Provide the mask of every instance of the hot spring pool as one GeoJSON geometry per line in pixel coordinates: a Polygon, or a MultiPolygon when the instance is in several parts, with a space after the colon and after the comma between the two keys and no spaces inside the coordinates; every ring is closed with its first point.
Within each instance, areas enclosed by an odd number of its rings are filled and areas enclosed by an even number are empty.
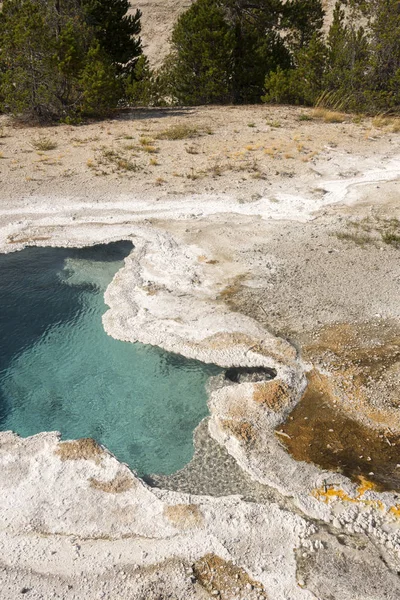
{"type": "Polygon", "coordinates": [[[20,252],[0,256],[0,430],[12,430],[22,436],[28,436],[44,431],[60,430],[63,439],[94,438],[142,475],[154,473],[171,474],[189,462],[193,454],[193,430],[207,414],[205,385],[209,377],[220,372],[219,368],[181,357],[150,346],[120,342],[108,336],[103,329],[101,318],[106,309],[103,298],[104,291],[132,248],[127,241],[82,249],[27,248],[20,252]]]}

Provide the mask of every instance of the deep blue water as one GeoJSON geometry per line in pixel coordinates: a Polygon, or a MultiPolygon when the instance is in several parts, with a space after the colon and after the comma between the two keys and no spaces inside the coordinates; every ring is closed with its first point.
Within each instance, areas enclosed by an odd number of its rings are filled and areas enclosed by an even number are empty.
{"type": "Polygon", "coordinates": [[[43,431],[60,431],[64,440],[91,436],[106,446],[121,460],[127,463],[141,475],[153,473],[170,474],[183,467],[193,456],[193,430],[207,413],[205,384],[210,376],[220,372],[217,367],[189,360],[150,346],[120,342],[108,336],[102,327],[101,316],[107,309],[103,299],[104,291],[132,248],[128,241],[82,249],[27,248],[20,252],[0,256],[0,429],[14,431],[24,437],[43,431]]]}

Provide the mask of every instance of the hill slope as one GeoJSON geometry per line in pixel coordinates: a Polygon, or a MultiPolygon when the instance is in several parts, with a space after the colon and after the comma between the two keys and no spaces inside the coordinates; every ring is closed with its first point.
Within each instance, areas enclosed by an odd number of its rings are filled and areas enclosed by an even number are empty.
{"type": "Polygon", "coordinates": [[[158,66],[166,55],[168,53],[169,45],[168,41],[174,25],[179,15],[187,9],[191,5],[194,0],[139,0],[136,2],[132,2],[134,9],[139,8],[142,12],[142,36],[144,51],[148,57],[152,66],[158,66]]]}
{"type": "MultiPolygon", "coordinates": [[[[136,2],[132,2],[134,9],[138,8],[143,12],[142,21],[142,37],[144,50],[149,59],[152,66],[158,66],[169,51],[169,38],[175,23],[180,14],[186,10],[195,0],[139,0],[136,2]]],[[[334,6],[336,0],[323,0],[324,7],[327,13],[326,23],[329,24],[334,6]]]]}

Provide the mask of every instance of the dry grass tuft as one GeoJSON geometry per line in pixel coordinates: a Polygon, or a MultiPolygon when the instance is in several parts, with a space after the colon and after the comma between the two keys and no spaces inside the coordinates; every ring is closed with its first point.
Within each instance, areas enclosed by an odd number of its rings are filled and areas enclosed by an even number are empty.
{"type": "Polygon", "coordinates": [[[119,171],[138,171],[139,169],[138,165],[119,152],[112,148],[102,147],[96,154],[97,161],[95,162],[89,159],[87,162],[88,166],[93,169],[99,174],[106,175],[108,173],[100,168],[111,169],[112,172],[119,171]]]}
{"type": "Polygon", "coordinates": [[[53,150],[57,148],[57,143],[54,141],[47,137],[40,137],[35,140],[33,140],[31,145],[37,150],[42,151],[49,151],[53,150]]]}
{"type": "Polygon", "coordinates": [[[102,455],[104,455],[104,451],[100,445],[92,438],[84,438],[72,441],[60,442],[55,451],[62,461],[71,460],[92,460],[97,464],[99,463],[102,455]]]}
{"type": "Polygon", "coordinates": [[[375,128],[381,129],[385,129],[392,133],[400,133],[400,117],[393,117],[381,115],[377,115],[373,120],[372,123],[375,128]]]}
{"type": "Polygon", "coordinates": [[[144,152],[151,153],[156,153],[158,152],[158,148],[156,146],[150,145],[142,145],[142,149],[144,152]]]}
{"type": "Polygon", "coordinates": [[[141,136],[139,140],[140,145],[144,146],[148,146],[154,144],[154,139],[149,137],[143,136],[141,136]]]}
{"type": "Polygon", "coordinates": [[[199,150],[193,145],[191,146],[185,148],[185,149],[188,154],[197,155],[199,154],[199,150]]]}
{"type": "Polygon", "coordinates": [[[343,241],[352,242],[357,245],[363,247],[369,243],[373,241],[370,235],[358,233],[348,232],[339,232],[335,234],[337,238],[343,241]]]}
{"type": "Polygon", "coordinates": [[[344,113],[323,108],[316,108],[313,112],[313,117],[320,120],[324,121],[326,123],[342,123],[346,120],[346,116],[344,113]]]}
{"type": "Polygon", "coordinates": [[[205,134],[212,134],[211,128],[206,127],[200,128],[196,126],[189,125],[183,124],[176,124],[161,132],[157,135],[157,139],[170,140],[179,140],[198,137],[205,134]]]}
{"type": "Polygon", "coordinates": [[[301,121],[312,121],[313,119],[313,117],[309,114],[303,113],[299,115],[298,120],[301,121]]]}
{"type": "Polygon", "coordinates": [[[398,234],[392,231],[388,231],[381,234],[382,236],[382,241],[386,244],[393,246],[396,248],[400,248],[400,234],[398,234]]]}

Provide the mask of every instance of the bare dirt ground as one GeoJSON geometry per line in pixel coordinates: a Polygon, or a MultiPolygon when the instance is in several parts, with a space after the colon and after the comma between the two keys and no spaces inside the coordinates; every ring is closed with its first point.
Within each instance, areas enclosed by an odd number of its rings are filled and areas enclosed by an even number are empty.
{"type": "Polygon", "coordinates": [[[28,245],[82,245],[125,238],[133,239],[135,248],[107,291],[104,326],[111,335],[132,342],[141,341],[224,366],[262,367],[276,370],[276,379],[215,386],[210,393],[209,433],[239,478],[231,486],[222,463],[203,456],[204,436],[198,435],[195,460],[172,482],[163,482],[170,492],[148,488],[107,453],[96,452],[96,461],[79,444],[72,454],[61,450],[56,437],[47,433],[24,441],[9,434],[0,434],[1,488],[1,572],[3,598],[14,599],[25,593],[34,598],[178,598],[363,600],[399,597],[400,548],[398,450],[399,439],[400,195],[400,128],[397,119],[370,119],[303,109],[258,106],[128,111],[106,122],[45,128],[18,127],[4,117],[0,124],[0,249],[8,253],[28,245]],[[201,492],[195,469],[205,470],[217,489],[220,467],[223,493],[201,492]]]}
{"type": "Polygon", "coordinates": [[[354,120],[343,115],[318,113],[316,118],[310,110],[257,106],[248,107],[160,109],[128,111],[116,119],[80,126],[63,126],[44,128],[13,127],[4,117],[1,121],[1,173],[4,198],[51,194],[83,197],[95,194],[98,199],[126,193],[139,196],[144,193],[157,198],[176,197],[197,194],[229,194],[245,205],[268,193],[271,204],[277,203],[275,213],[279,214],[282,201],[275,196],[280,193],[297,195],[308,189],[317,200],[315,207],[320,207],[318,182],[329,178],[347,180],[355,178],[369,168],[387,168],[383,160],[395,155],[398,147],[398,133],[392,131],[397,127],[396,121],[387,125],[367,119],[354,120]],[[325,123],[324,118],[342,121],[338,123],[325,123]]]}

